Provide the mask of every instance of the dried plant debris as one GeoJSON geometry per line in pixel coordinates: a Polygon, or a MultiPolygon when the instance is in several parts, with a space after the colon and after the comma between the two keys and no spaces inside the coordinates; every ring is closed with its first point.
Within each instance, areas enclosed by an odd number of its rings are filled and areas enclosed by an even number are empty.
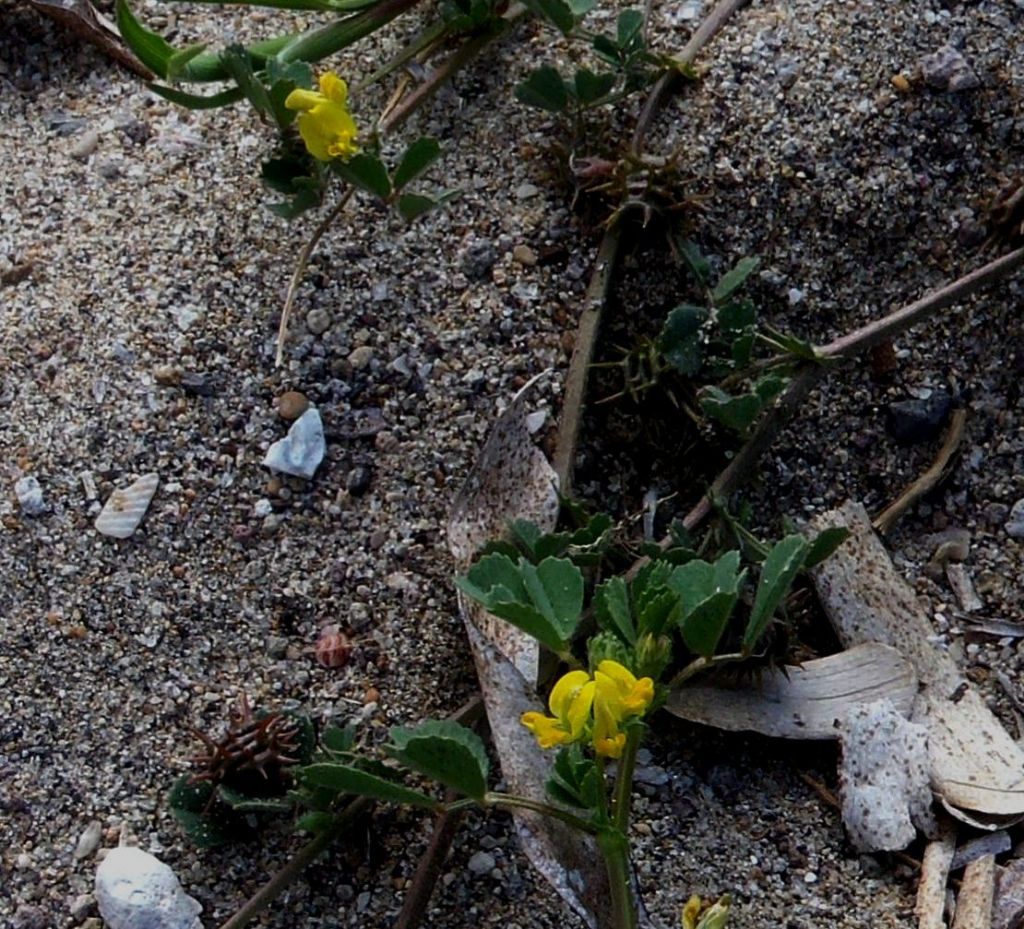
{"type": "MultiPolygon", "coordinates": [[[[505,534],[511,520],[528,519],[546,533],[554,528],[558,510],[557,477],[541,451],[535,447],[528,428],[528,400],[537,377],[520,390],[492,428],[472,472],[454,502],[448,525],[448,543],[459,571],[467,570],[475,554],[488,542],[505,534]]],[[[546,799],[545,779],[549,764],[532,735],[519,722],[522,712],[537,708],[538,647],[535,641],[460,594],[459,602],[472,649],[493,739],[509,792],[538,800],[546,799]]],[[[607,926],[612,912],[605,873],[591,839],[551,819],[517,813],[516,824],[525,853],[566,902],[591,927],[607,926]]]]}
{"type": "Polygon", "coordinates": [[[853,707],[841,723],[842,754],[841,775],[842,817],[851,841],[861,852],[890,851],[904,848],[914,840],[917,828],[928,834],[934,834],[937,827],[931,812],[932,796],[929,784],[927,733],[925,727],[910,722],[886,700],[853,707]]]}
{"type": "MultiPolygon", "coordinates": [[[[559,504],[557,475],[531,437],[528,422],[528,400],[543,374],[529,381],[515,396],[508,407],[493,425],[477,462],[453,502],[447,530],[449,546],[460,574],[468,569],[476,553],[492,540],[504,536],[512,520],[529,519],[544,533],[555,527],[559,504]]],[[[535,640],[469,602],[460,595],[460,604],[464,617],[479,628],[517,668],[527,681],[535,684],[538,671],[538,647],[535,640]]]]}
{"type": "Polygon", "coordinates": [[[795,739],[835,739],[839,737],[839,720],[855,705],[865,705],[885,698],[904,716],[908,716],[917,690],[917,678],[910,664],[893,648],[875,643],[868,643],[831,656],[806,662],[799,666],[768,669],[756,679],[746,677],[732,681],[701,681],[672,692],[666,704],[667,711],[684,719],[730,731],[753,731],[768,736],[795,739]]]}
{"type": "Polygon", "coordinates": [[[912,721],[926,727],[928,734],[930,779],[933,790],[951,815],[980,828],[995,829],[1024,818],[1024,755],[950,657],[935,646],[933,628],[906,582],[899,575],[875,534],[862,504],[850,502],[813,520],[815,530],[844,525],[852,534],[833,557],[812,572],[820,600],[841,641],[847,647],[868,642],[880,642],[897,648],[913,665],[921,685],[912,713],[912,721]]]}

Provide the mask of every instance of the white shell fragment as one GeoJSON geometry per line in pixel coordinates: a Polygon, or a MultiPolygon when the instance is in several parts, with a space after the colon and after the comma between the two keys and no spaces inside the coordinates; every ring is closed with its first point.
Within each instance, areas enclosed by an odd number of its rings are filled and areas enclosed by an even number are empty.
{"type": "Polygon", "coordinates": [[[109,497],[94,524],[97,531],[106,536],[125,540],[133,534],[141,522],[152,500],[159,482],[159,476],[155,473],[149,473],[139,478],[127,488],[117,489],[109,497]]]}
{"type": "Polygon", "coordinates": [[[185,892],[171,868],[137,847],[124,846],[112,849],[97,869],[95,881],[95,892],[100,913],[109,929],[203,929],[198,916],[202,909],[201,904],[185,892]]]}
{"type": "Polygon", "coordinates": [[[308,479],[312,477],[323,459],[326,449],[322,420],[316,407],[311,407],[293,423],[286,437],[277,441],[270,446],[263,461],[263,465],[279,472],[308,479]]]}

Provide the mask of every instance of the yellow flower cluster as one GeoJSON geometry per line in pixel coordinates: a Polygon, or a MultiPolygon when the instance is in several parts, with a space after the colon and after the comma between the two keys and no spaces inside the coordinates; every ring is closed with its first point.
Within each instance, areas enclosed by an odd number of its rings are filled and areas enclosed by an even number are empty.
{"type": "Polygon", "coordinates": [[[356,141],[358,131],[347,105],[347,84],[335,72],[327,72],[319,77],[320,92],[300,88],[292,91],[285,100],[285,107],[300,112],[297,121],[299,132],[308,150],[316,159],[326,162],[336,158],[346,160],[359,151],[356,141]]]}
{"type": "Polygon", "coordinates": [[[545,749],[590,739],[599,757],[620,758],[627,737],[620,727],[625,720],[644,716],[654,697],[654,682],[648,677],[638,679],[624,666],[612,660],[600,661],[592,679],[586,671],[571,671],[556,682],[549,699],[549,706],[553,716],[549,717],[537,712],[523,713],[521,721],[535,736],[540,746],[545,749]]]}

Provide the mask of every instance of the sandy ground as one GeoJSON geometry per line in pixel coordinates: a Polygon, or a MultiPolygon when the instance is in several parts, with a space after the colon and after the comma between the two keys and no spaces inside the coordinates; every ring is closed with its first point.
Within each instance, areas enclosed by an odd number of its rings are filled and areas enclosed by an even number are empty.
{"type": "MultiPolygon", "coordinates": [[[[445,140],[446,159],[435,177],[465,192],[450,208],[409,229],[362,203],[321,245],[307,276],[285,368],[273,369],[274,335],[287,278],[309,225],[287,226],[267,211],[255,170],[269,137],[244,109],[189,115],[152,96],[133,78],[21,7],[0,5],[0,271],[25,263],[29,273],[0,289],[0,923],[21,927],[97,924],[90,892],[97,854],[73,858],[79,835],[96,820],[109,847],[123,823],[140,844],[173,865],[212,927],[229,915],[293,846],[286,835],[240,850],[197,853],[188,847],[162,802],[194,746],[187,727],[215,729],[242,692],[262,706],[304,708],[319,720],[363,718],[372,729],[452,710],[474,692],[473,673],[455,605],[443,528],[449,503],[498,407],[533,373],[566,365],[566,340],[587,278],[593,243],[577,226],[550,166],[551,122],[509,102],[509,83],[554,53],[532,28],[463,75],[414,125],[445,140]],[[287,389],[302,390],[324,414],[329,454],[312,482],[274,481],[260,463],[267,446],[287,430],[273,403],[287,389]],[[92,520],[109,493],[154,470],[162,482],[142,528],[124,543],[97,535],[92,520]],[[344,669],[322,669],[310,650],[324,624],[341,623],[358,641],[354,660],[344,669]],[[41,482],[46,512],[21,514],[12,487],[29,473],[41,482]],[[523,265],[512,257],[519,244],[558,256],[549,264],[523,265]],[[175,387],[161,384],[168,366],[187,378],[175,387]]],[[[1023,163],[1024,12],[1016,2],[826,4],[801,0],[747,9],[707,55],[708,77],[669,110],[656,144],[681,151],[712,198],[698,230],[706,251],[725,263],[744,253],[764,256],[757,294],[771,318],[813,339],[841,333],[982,262],[972,250],[986,198],[1023,163]],[[955,93],[928,87],[915,77],[920,61],[949,42],[959,47],[978,85],[955,93]]],[[[671,926],[689,893],[735,893],[737,929],[906,925],[913,883],[893,862],[854,854],[837,819],[799,775],[833,778],[834,750],[720,736],[664,720],[643,763],[636,838],[638,876],[651,914],[671,926]]],[[[766,513],[810,513],[853,494],[877,507],[928,461],[934,447],[898,448],[885,434],[885,404],[944,386],[963,393],[971,411],[970,447],[947,489],[908,520],[894,540],[899,562],[940,617],[950,592],[923,577],[929,533],[957,525],[972,533],[971,571],[983,576],[987,611],[1017,619],[1021,545],[1004,530],[1010,507],[1024,492],[1024,447],[1019,428],[1019,283],[899,342],[895,378],[879,385],[859,369],[830,380],[768,460],[759,497],[766,513]]],[[[317,866],[263,918],[263,926],[388,925],[427,836],[427,824],[413,815],[383,813],[317,866]]],[[[568,923],[560,902],[523,860],[505,819],[471,820],[449,860],[426,925],[536,929],[568,923]],[[495,862],[489,871],[468,864],[482,850],[495,862]]],[[[646,488],[675,481],[664,462],[633,459],[592,424],[581,461],[581,490],[617,514],[636,510],[646,488]]],[[[667,307],[680,279],[655,272],[644,257],[627,261],[616,298],[620,309],[667,307]]],[[[1021,662],[1012,641],[967,648],[953,629],[950,641],[984,687],[997,667],[1019,689],[1021,662]]],[[[262,17],[206,10],[179,16],[180,40],[265,28],[262,17]]],[[[656,8],[664,47],[681,46],[701,5],[693,2],[656,8]]],[[[393,31],[343,61],[347,73],[364,73],[402,37],[393,31]]],[[[558,406],[558,378],[540,405],[558,406]]]]}

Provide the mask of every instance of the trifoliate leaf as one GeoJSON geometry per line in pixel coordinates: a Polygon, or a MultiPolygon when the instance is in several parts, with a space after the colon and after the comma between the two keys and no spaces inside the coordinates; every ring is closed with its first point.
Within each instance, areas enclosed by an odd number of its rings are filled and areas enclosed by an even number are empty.
{"type": "Polygon", "coordinates": [[[474,799],[482,799],[487,790],[488,760],[483,742],[475,733],[453,721],[424,721],[414,729],[393,728],[390,733],[393,744],[387,748],[388,753],[402,764],[474,799]]]}

